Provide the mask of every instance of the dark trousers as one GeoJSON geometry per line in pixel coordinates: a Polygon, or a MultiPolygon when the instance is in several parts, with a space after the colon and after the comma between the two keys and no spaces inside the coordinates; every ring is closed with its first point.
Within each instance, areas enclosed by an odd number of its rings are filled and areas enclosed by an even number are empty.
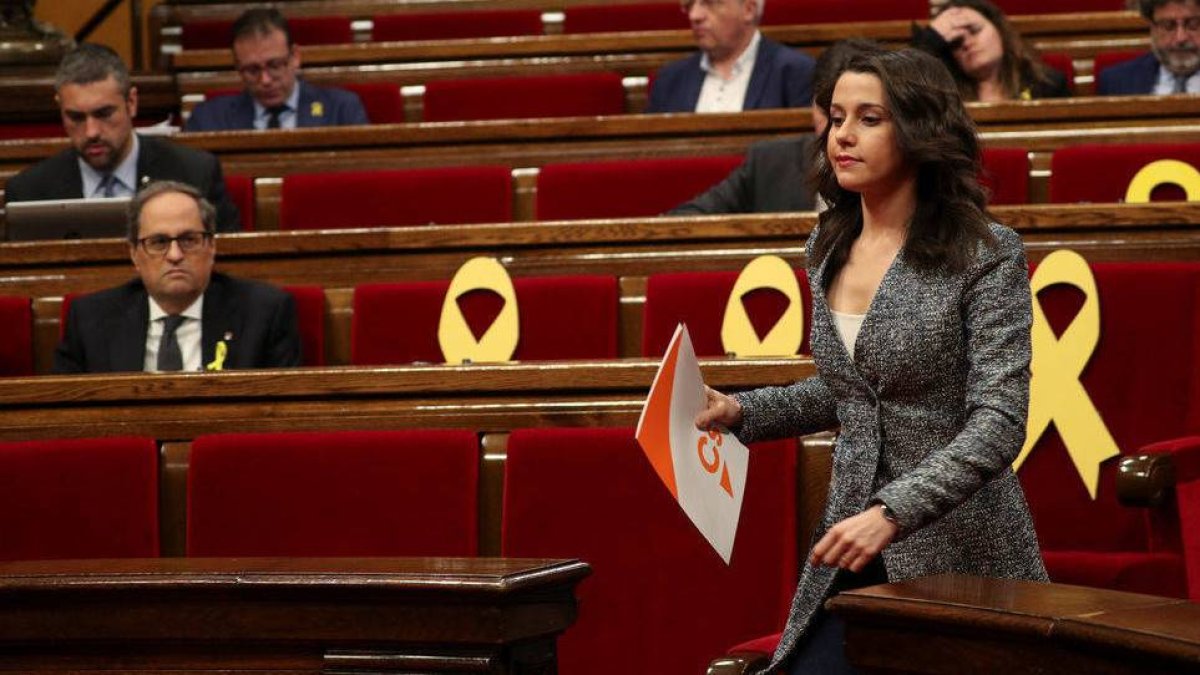
{"type": "MultiPolygon", "coordinates": [[[[787,671],[791,675],[858,675],[859,671],[850,664],[845,655],[845,625],[841,618],[821,608],[814,616],[803,639],[796,649],[787,671]]],[[[860,572],[855,573],[844,570],[838,573],[831,594],[871,585],[887,583],[887,575],[881,558],[877,557],[860,572]]]]}

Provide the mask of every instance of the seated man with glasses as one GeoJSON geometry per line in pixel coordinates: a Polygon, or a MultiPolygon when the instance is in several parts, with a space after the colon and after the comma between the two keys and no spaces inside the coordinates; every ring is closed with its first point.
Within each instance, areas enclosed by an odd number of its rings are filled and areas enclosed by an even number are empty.
{"type": "Polygon", "coordinates": [[[811,105],[814,60],[808,55],[762,36],[758,29],[762,17],[765,0],[681,0],[681,9],[688,17],[699,51],[683,59],[666,64],[657,73],[650,90],[646,113],[693,112],[736,112],[744,110],[801,107],[811,105]]]}
{"type": "Polygon", "coordinates": [[[74,373],[129,371],[186,371],[299,366],[302,359],[295,303],[290,294],[264,283],[238,279],[214,272],[216,212],[195,188],[181,183],[165,181],[151,183],[131,199],[129,213],[129,252],[139,277],[121,286],[76,298],[70,303],[62,339],[55,353],[53,373],[74,373]]]}
{"type": "Polygon", "coordinates": [[[1134,59],[1111,66],[1100,72],[1097,78],[1096,90],[1098,95],[1123,95],[1200,93],[1200,3],[1196,0],[1139,0],[1139,10],[1150,24],[1151,51],[1134,59]]]}
{"type": "Polygon", "coordinates": [[[242,94],[217,97],[206,101],[194,109],[185,126],[185,131],[216,131],[242,129],[266,129],[368,124],[369,120],[357,94],[339,89],[314,86],[298,77],[301,61],[299,47],[293,43],[287,21],[277,9],[248,9],[232,25],[232,49],[236,68],[245,86],[242,94]]]}

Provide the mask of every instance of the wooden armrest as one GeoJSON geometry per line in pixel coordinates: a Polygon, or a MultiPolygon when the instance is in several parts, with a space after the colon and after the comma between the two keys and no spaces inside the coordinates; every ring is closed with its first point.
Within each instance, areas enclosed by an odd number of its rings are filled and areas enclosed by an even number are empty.
{"type": "Polygon", "coordinates": [[[1118,501],[1125,506],[1152,507],[1163,506],[1172,495],[1175,483],[1175,466],[1171,454],[1157,454],[1133,455],[1122,458],[1116,480],[1118,501]]]}
{"type": "Polygon", "coordinates": [[[712,661],[706,671],[706,675],[746,675],[765,667],[770,662],[770,655],[760,652],[733,652],[712,661]]]}

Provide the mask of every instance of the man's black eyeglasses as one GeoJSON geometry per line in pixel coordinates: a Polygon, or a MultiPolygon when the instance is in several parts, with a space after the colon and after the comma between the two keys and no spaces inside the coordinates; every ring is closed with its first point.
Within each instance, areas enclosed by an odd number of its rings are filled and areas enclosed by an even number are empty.
{"type": "Polygon", "coordinates": [[[162,256],[168,251],[172,243],[177,243],[182,252],[188,253],[199,248],[213,238],[213,234],[209,232],[201,232],[193,231],[184,233],[174,237],[169,237],[162,235],[156,235],[138,239],[137,242],[148,255],[162,256]]]}

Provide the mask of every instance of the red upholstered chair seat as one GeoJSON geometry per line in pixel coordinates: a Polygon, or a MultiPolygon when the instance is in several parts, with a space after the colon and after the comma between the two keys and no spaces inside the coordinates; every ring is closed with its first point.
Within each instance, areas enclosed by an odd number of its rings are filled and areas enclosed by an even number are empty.
{"type": "Polygon", "coordinates": [[[27,376],[33,374],[33,319],[30,298],[15,296],[0,296],[0,325],[5,326],[5,338],[0,345],[0,376],[27,376]]]}
{"type": "Polygon", "coordinates": [[[494,222],[512,221],[512,172],[504,166],[468,166],[421,169],[361,171],[288,175],[283,178],[280,207],[281,229],[330,229],[494,222]]]}
{"type": "Polygon", "coordinates": [[[473,431],[407,430],[403,431],[308,432],[271,434],[230,434],[198,437],[192,445],[188,480],[187,554],[195,556],[470,556],[477,552],[478,441],[473,431]]]}
{"type": "Polygon", "coordinates": [[[231,200],[237,207],[239,211],[244,231],[254,231],[256,226],[256,205],[254,180],[252,176],[225,174],[224,179],[227,192],[231,200]]]}
{"type": "MultiPolygon", "coordinates": [[[[528,277],[512,279],[519,312],[519,342],[513,358],[517,360],[608,359],[618,357],[617,332],[619,293],[615,276],[569,276],[565,277],[528,277]]],[[[445,361],[437,335],[444,299],[450,285],[448,280],[402,284],[366,284],[355,287],[352,329],[352,362],[357,365],[397,364],[419,362],[440,363],[445,361]]],[[[459,298],[459,307],[477,339],[499,312],[501,300],[489,292],[473,292],[459,298]]]]}
{"type": "Polygon", "coordinates": [[[771,0],[764,6],[763,25],[785,25],[897,20],[927,20],[929,16],[929,4],[923,0],[771,0]]]}
{"type": "Polygon", "coordinates": [[[1022,148],[985,148],[982,153],[982,174],[979,181],[990,191],[989,203],[993,205],[1026,204],[1029,200],[1028,188],[1029,176],[1029,163],[1028,152],[1022,148]]]}
{"type": "MultiPolygon", "coordinates": [[[[288,25],[293,41],[300,45],[316,45],[349,43],[354,41],[350,17],[326,16],[324,17],[292,17],[288,19],[288,25]]],[[[201,49],[228,49],[231,44],[231,32],[233,20],[202,20],[188,21],[182,25],[180,41],[182,48],[186,50],[201,49]]]]}
{"type": "MultiPolygon", "coordinates": [[[[1123,455],[1142,453],[1149,443],[1200,432],[1200,276],[1200,264],[1162,263],[1096,263],[1091,266],[1097,284],[1100,312],[1100,337],[1080,380],[1123,455]]],[[[1174,596],[1183,596],[1184,550],[1180,548],[1178,526],[1166,533],[1152,527],[1154,512],[1120,505],[1114,493],[1119,456],[1102,463],[1096,499],[1092,501],[1055,426],[1045,430],[1018,472],[1031,508],[1047,565],[1053,581],[1101,585],[1119,590],[1174,596]]],[[[1044,289],[1038,296],[1050,324],[1061,335],[1084,303],[1081,291],[1061,284],[1044,289]]],[[[1200,570],[1199,550],[1187,564],[1200,570]]],[[[1195,521],[1183,524],[1184,529],[1200,527],[1195,521]]]]}
{"type": "Polygon", "coordinates": [[[607,115],[619,115],[625,113],[625,95],[621,74],[607,72],[556,75],[447,80],[433,81],[425,85],[423,119],[428,122],[607,115]]]}
{"type": "Polygon", "coordinates": [[[293,296],[296,306],[298,326],[302,345],[302,361],[304,366],[322,366],[326,365],[325,350],[325,318],[326,301],[324,289],[319,286],[292,285],[282,288],[293,296]]]}
{"type": "Polygon", "coordinates": [[[0,443],[0,560],[153,557],[159,556],[158,493],[158,450],[153,438],[116,437],[112,438],[57,440],[0,443]]]}
{"type": "Polygon", "coordinates": [[[689,28],[689,22],[686,15],[681,11],[678,2],[649,2],[634,4],[610,4],[571,6],[564,9],[563,34],[663,30],[684,30],[689,28]]]}
{"type": "MultiPolygon", "coordinates": [[[[650,357],[662,357],[679,322],[686,323],[697,356],[722,356],[726,353],[721,340],[721,332],[727,300],[734,288],[739,272],[718,272],[674,273],[651,275],[647,281],[643,326],[642,355],[650,357]]],[[[764,337],[786,308],[786,298],[774,290],[759,290],[743,296],[743,301],[752,324],[760,338],[764,337]]],[[[806,271],[797,268],[796,274],[804,307],[804,336],[799,353],[810,353],[808,335],[811,319],[811,296],[806,271]]]]}
{"type": "Polygon", "coordinates": [[[63,136],[64,130],[61,122],[48,122],[42,123],[33,122],[29,123],[10,123],[0,124],[0,140],[26,139],[37,138],[58,138],[63,136]]]}
{"type": "Polygon", "coordinates": [[[397,124],[405,122],[404,104],[399,86],[393,83],[379,82],[348,82],[337,85],[358,95],[367,114],[368,119],[371,124],[397,124]]]}
{"type": "MultiPolygon", "coordinates": [[[[1088,202],[1103,203],[1124,201],[1130,183],[1138,172],[1149,163],[1162,159],[1179,160],[1200,170],[1200,143],[1175,143],[1167,144],[1105,145],[1080,145],[1061,148],[1053,153],[1051,163],[1050,200],[1056,203],[1088,202]]],[[[1185,199],[1180,189],[1174,185],[1158,187],[1151,195],[1152,201],[1185,199]]]]}
{"type": "Polygon", "coordinates": [[[740,155],[731,155],[550,164],[541,167],[537,180],[536,211],[538,220],[558,220],[592,218],[620,218],[659,215],[689,200],[722,180],[743,161],[740,155]]]}
{"type": "Polygon", "coordinates": [[[478,10],[451,12],[429,12],[377,15],[373,17],[372,41],[408,41],[462,39],[543,34],[541,11],[536,9],[503,9],[499,10],[478,10]]]}
{"type": "Polygon", "coordinates": [[[1045,53],[1041,55],[1041,59],[1045,65],[1058,71],[1064,75],[1067,84],[1070,91],[1074,92],[1075,73],[1074,62],[1070,55],[1065,53],[1055,52],[1057,53],[1045,53]]]}
{"type": "Polygon", "coordinates": [[[1147,52],[1144,50],[1124,50],[1120,51],[1102,52],[1095,55],[1093,65],[1093,72],[1098,81],[1099,75],[1106,69],[1112,66],[1138,57],[1147,52]]]}
{"type": "Polygon", "coordinates": [[[797,572],[795,478],[796,447],[794,441],[758,444],[752,448],[744,502],[731,563],[727,567],[691,523],[650,466],[629,429],[519,429],[509,438],[505,479],[502,551],[504,556],[581,558],[591,565],[594,573],[578,587],[579,619],[559,640],[559,670],[576,675],[612,673],[614,649],[629,666],[628,672],[683,674],[702,673],[710,660],[722,654],[727,646],[782,627],[795,585],[797,572]]]}

